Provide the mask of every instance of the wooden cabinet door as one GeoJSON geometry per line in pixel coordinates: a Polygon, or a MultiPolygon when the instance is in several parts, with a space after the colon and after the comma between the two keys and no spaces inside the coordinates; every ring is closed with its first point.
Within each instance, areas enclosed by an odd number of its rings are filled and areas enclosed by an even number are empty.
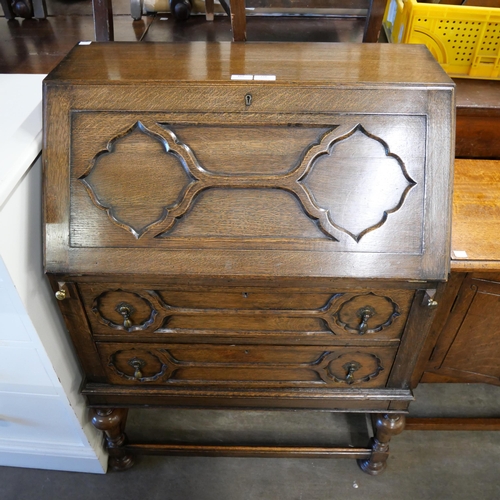
{"type": "Polygon", "coordinates": [[[468,274],[463,281],[429,359],[420,382],[479,382],[500,385],[500,274],[468,274]]]}

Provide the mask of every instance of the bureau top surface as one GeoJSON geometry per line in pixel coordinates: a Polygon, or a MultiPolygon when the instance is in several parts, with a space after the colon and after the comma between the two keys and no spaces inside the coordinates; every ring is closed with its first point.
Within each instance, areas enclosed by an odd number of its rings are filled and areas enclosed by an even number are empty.
{"type": "Polygon", "coordinates": [[[410,45],[368,44],[300,43],[248,43],[244,44],[192,42],[183,44],[111,43],[93,43],[89,45],[75,47],[65,59],[47,78],[47,82],[61,82],[77,84],[105,83],[128,84],[143,82],[179,82],[238,83],[231,79],[232,75],[272,75],[276,77],[275,81],[263,80],[258,83],[323,84],[333,85],[356,84],[373,84],[454,85],[424,46],[410,45]]]}

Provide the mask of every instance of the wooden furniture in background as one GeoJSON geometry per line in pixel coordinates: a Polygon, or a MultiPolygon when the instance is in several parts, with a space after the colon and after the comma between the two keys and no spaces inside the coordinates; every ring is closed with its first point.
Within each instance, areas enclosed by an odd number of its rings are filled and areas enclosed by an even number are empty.
{"type": "Polygon", "coordinates": [[[456,158],[482,159],[500,159],[500,81],[467,79],[455,79],[457,87],[456,93],[457,121],[456,158]]]}
{"type": "Polygon", "coordinates": [[[454,85],[424,47],[375,44],[119,44],[77,46],[45,82],[45,195],[46,269],[86,375],[83,391],[94,411],[93,425],[105,432],[113,468],[128,468],[135,452],[245,455],[339,456],[357,458],[364,471],[375,475],[385,468],[390,437],[402,431],[411,395],[410,378],[437,305],[436,299],[449,271],[452,151],[454,132],[454,85]],[[311,448],[127,444],[124,430],[127,408],[168,407],[221,408],[313,409],[372,413],[377,435],[369,448],[311,448]]]}
{"type": "MultiPolygon", "coordinates": [[[[363,38],[363,42],[368,43],[374,43],[378,42],[382,25],[383,17],[387,0],[369,0],[369,5],[363,38]]],[[[246,41],[246,21],[245,0],[230,0],[231,10],[231,23],[233,35],[233,41],[237,42],[246,41]]]]}
{"type": "MultiPolygon", "coordinates": [[[[453,211],[451,276],[426,343],[413,376],[413,385],[422,382],[451,382],[500,384],[500,237],[500,161],[474,160],[455,160],[455,175],[453,211]]],[[[446,419],[439,421],[441,427],[453,428],[466,426],[485,429],[484,419],[446,419]]],[[[427,425],[434,429],[438,422],[419,418],[419,429],[427,425]]],[[[485,428],[500,427],[500,419],[489,419],[485,428]]],[[[418,424],[412,418],[411,426],[418,424]]]]}
{"type": "Polygon", "coordinates": [[[363,38],[363,43],[378,43],[382,26],[382,22],[385,11],[387,0],[370,0],[369,5],[363,38]]]}
{"type": "Polygon", "coordinates": [[[112,0],[92,0],[93,15],[95,36],[95,41],[114,41],[114,26],[113,19],[112,0]]]}
{"type": "Polygon", "coordinates": [[[42,19],[47,17],[46,0],[0,0],[0,5],[1,5],[6,19],[13,19],[16,17],[27,18],[31,18],[33,17],[42,19]]]}
{"type": "MultiPolygon", "coordinates": [[[[96,41],[114,41],[114,36],[112,12],[112,0],[92,0],[96,41]]],[[[363,38],[363,42],[369,42],[374,43],[378,42],[382,24],[383,15],[385,10],[386,0],[369,0],[369,7],[367,15],[363,38]]],[[[230,6],[230,14],[226,1],[220,2],[224,9],[230,16],[233,41],[238,42],[246,41],[247,37],[246,32],[246,19],[245,0],[229,0],[230,6]]],[[[209,21],[213,20],[214,14],[213,0],[209,0],[206,4],[206,17],[209,21]]],[[[135,14],[137,11],[137,0],[132,0],[132,17],[136,19],[140,18],[135,14]]]]}

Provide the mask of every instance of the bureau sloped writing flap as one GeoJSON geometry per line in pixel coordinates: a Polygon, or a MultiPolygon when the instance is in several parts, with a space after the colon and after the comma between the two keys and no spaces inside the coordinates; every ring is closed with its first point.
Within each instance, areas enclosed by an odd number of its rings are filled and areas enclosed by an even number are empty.
{"type": "Polygon", "coordinates": [[[46,158],[50,158],[47,181],[47,269],[56,272],[75,270],[88,273],[117,272],[166,275],[233,276],[304,276],[423,279],[445,279],[448,268],[449,253],[452,127],[452,88],[351,88],[311,89],[266,85],[247,87],[227,86],[227,103],[221,103],[219,90],[209,86],[190,87],[190,99],[197,104],[189,111],[177,101],[182,89],[171,85],[167,88],[112,88],[104,83],[100,94],[94,86],[54,86],[47,113],[53,117],[46,132],[46,158]],[[57,117],[65,117],[64,133],[58,137],[54,123],[57,117]],[[103,103],[103,95],[115,94],[115,104],[103,103]],[[146,105],[144,95],[152,97],[146,105]]]}
{"type": "Polygon", "coordinates": [[[212,125],[213,117],[202,117],[208,124],[188,125],[159,122],[160,117],[121,115],[107,120],[110,138],[102,150],[102,132],[93,126],[99,119],[96,113],[74,113],[73,130],[70,241],[72,247],[217,248],[260,249],[300,248],[306,250],[317,248],[335,252],[395,252],[420,255],[422,250],[425,148],[425,117],[383,117],[353,116],[348,118],[329,116],[330,125],[279,126],[212,125]],[[417,135],[410,148],[404,138],[410,134],[417,135]]]}

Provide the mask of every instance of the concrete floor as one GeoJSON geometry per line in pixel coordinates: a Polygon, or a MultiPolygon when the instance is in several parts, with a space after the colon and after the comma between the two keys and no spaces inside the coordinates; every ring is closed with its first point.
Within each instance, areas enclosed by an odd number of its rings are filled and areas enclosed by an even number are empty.
{"type": "MultiPolygon", "coordinates": [[[[140,456],[133,468],[125,472],[96,475],[6,467],[0,468],[0,500],[98,500],[110,498],[160,500],[347,500],[355,499],[372,500],[425,500],[498,500],[500,496],[500,432],[406,431],[391,441],[391,454],[387,470],[381,476],[371,477],[361,471],[354,460],[344,459],[226,458],[140,456]]],[[[365,445],[368,436],[363,416],[330,414],[325,412],[235,412],[184,410],[146,410],[130,414],[128,433],[134,438],[162,437],[171,441],[179,440],[218,443],[261,443],[365,445]]],[[[416,389],[417,400],[411,407],[411,416],[496,417],[500,415],[500,387],[469,384],[423,384],[416,389]]]]}

